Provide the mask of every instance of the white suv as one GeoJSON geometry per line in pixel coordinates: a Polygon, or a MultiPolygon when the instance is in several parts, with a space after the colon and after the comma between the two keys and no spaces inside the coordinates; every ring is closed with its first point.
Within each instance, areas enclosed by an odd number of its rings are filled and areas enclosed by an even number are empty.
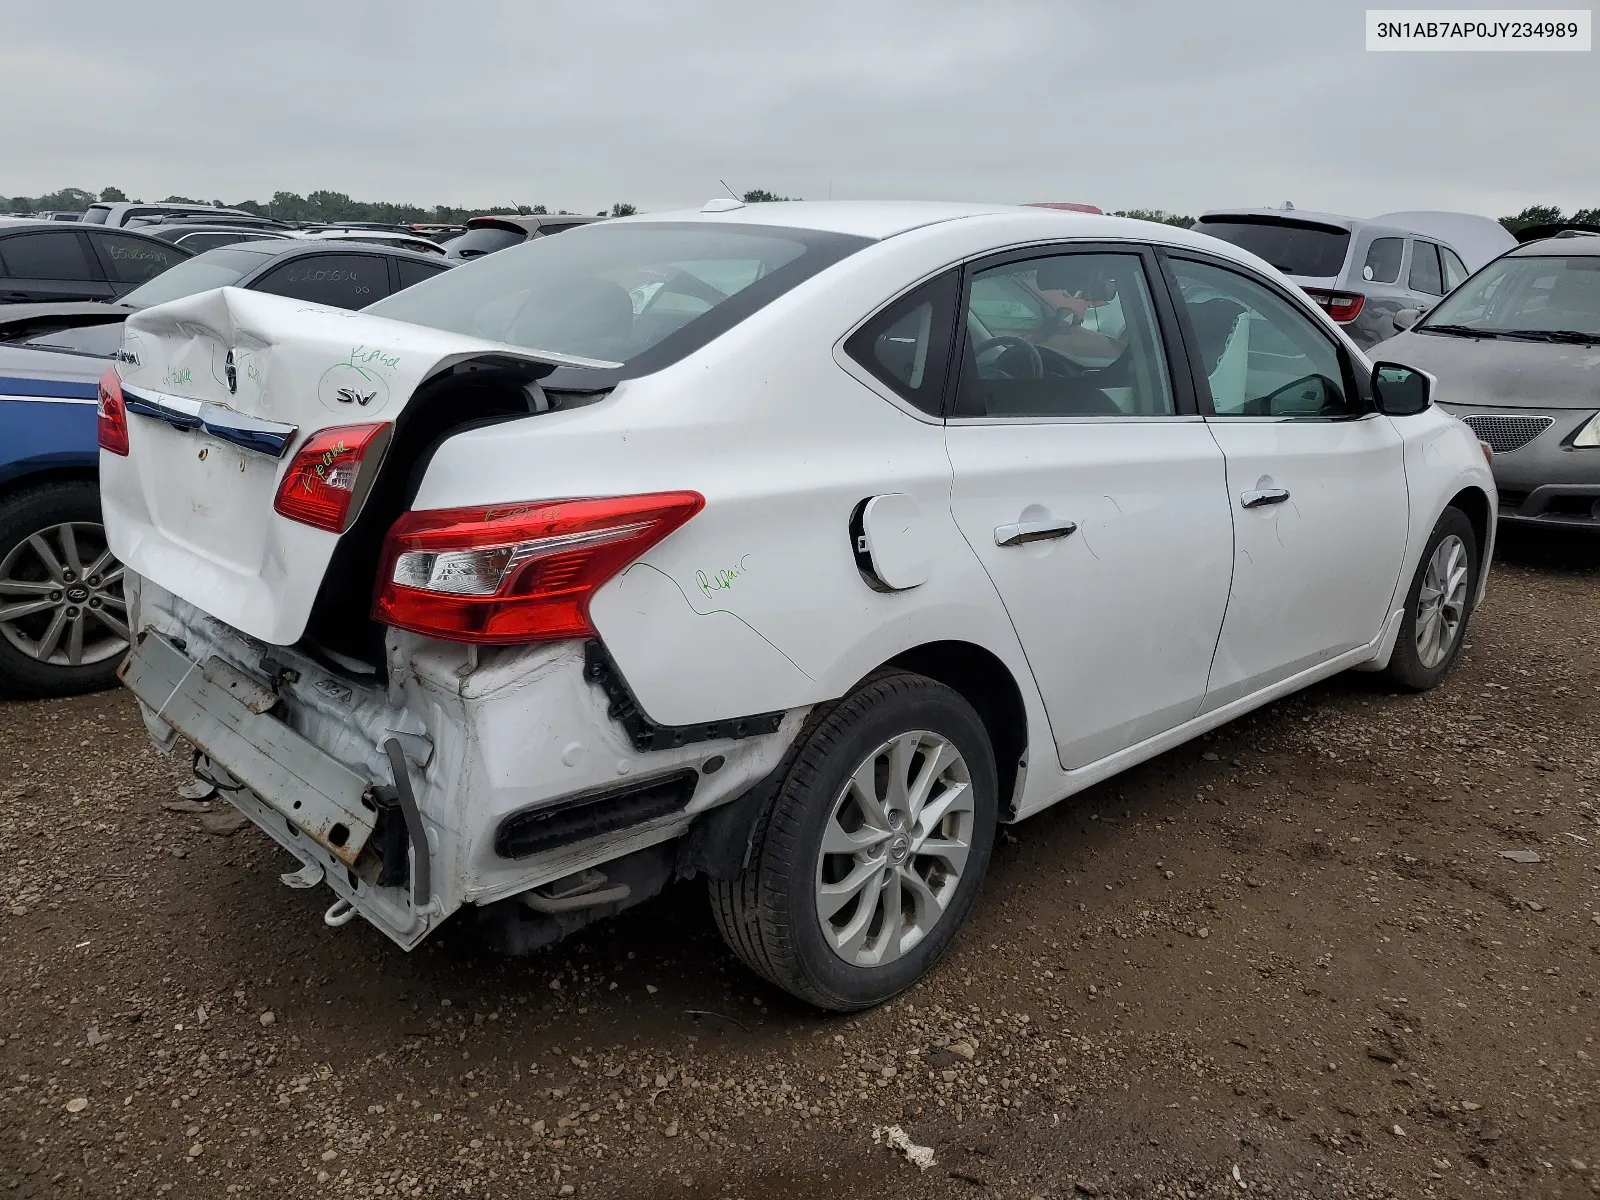
{"type": "Polygon", "coordinates": [[[333,889],[330,925],[359,914],[408,949],[460,908],[474,905],[508,948],[530,949],[650,896],[672,878],[704,873],[727,941],[754,970],[818,1006],[850,1010],[890,997],[926,972],[972,905],[997,829],[1253,708],[1345,668],[1386,669],[1405,687],[1428,688],[1449,668],[1482,589],[1493,540],[1494,483],[1477,439],[1430,403],[1427,375],[1370,363],[1304,295],[1247,252],[1167,226],[1039,209],[917,204],[719,203],[699,212],[598,223],[482,258],[354,314],[226,288],[137,313],[101,390],[102,492],[111,549],[125,562],[136,646],[123,671],[159,744],[187,737],[202,773],[302,864],[285,882],[333,889]]]}

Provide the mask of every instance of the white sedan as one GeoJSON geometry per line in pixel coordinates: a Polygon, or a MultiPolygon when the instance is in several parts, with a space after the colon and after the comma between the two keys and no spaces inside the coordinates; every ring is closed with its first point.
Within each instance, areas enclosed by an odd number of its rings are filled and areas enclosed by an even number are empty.
{"type": "Polygon", "coordinates": [[[973,905],[1000,823],[1016,821],[1274,699],[1348,668],[1387,672],[1403,688],[1429,689],[1449,670],[1482,592],[1494,538],[1495,488],[1480,442],[1431,402],[1428,375],[1370,362],[1301,292],[1248,252],[1175,228],[1101,216],[991,205],[711,202],[704,210],[592,224],[483,258],[353,314],[226,288],[136,313],[100,394],[101,484],[110,547],[125,564],[136,647],[122,670],[158,743],[195,745],[197,770],[299,861],[287,883],[331,888],[330,925],[361,915],[406,949],[467,906],[505,948],[528,950],[649,897],[675,876],[707,875],[715,916],[736,954],[776,985],[827,1009],[858,1009],[892,996],[929,970],[973,905]]]}

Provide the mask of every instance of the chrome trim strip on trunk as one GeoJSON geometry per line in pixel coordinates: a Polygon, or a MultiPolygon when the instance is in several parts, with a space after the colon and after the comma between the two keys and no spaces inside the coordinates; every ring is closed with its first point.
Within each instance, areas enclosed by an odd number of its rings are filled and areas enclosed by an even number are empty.
{"type": "Polygon", "coordinates": [[[239,413],[222,405],[150,391],[140,392],[123,385],[124,405],[127,412],[160,420],[178,430],[188,432],[198,429],[241,448],[279,459],[283,456],[298,430],[296,425],[271,421],[239,413]]]}

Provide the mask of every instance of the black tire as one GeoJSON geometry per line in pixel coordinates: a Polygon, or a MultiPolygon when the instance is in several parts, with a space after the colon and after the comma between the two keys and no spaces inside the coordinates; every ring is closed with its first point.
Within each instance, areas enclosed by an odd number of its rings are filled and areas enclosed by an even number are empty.
{"type": "Polygon", "coordinates": [[[713,912],[724,939],[745,964],[775,985],[820,1008],[847,1012],[877,1005],[915,983],[946,948],[972,906],[993,847],[998,809],[997,778],[991,742],[977,713],[956,691],[925,677],[900,671],[873,677],[852,695],[813,717],[790,752],[774,801],[756,828],[753,864],[735,881],[710,883],[713,912]],[[974,801],[970,849],[942,913],[898,959],[866,968],[844,960],[824,938],[816,894],[823,835],[850,775],[887,741],[909,731],[926,731],[947,740],[964,759],[974,801]]]}
{"type": "Polygon", "coordinates": [[[1389,678],[1400,687],[1419,692],[1430,690],[1447,674],[1459,653],[1465,638],[1473,601],[1477,593],[1481,556],[1477,535],[1465,514],[1453,507],[1446,509],[1435,526],[1424,549],[1405,599],[1404,616],[1388,669],[1389,678]],[[1418,644],[1419,599],[1430,562],[1441,543],[1452,536],[1460,539],[1466,550],[1468,572],[1464,605],[1450,644],[1442,659],[1430,665],[1424,663],[1418,644]]]}
{"type": "MultiPolygon", "coordinates": [[[[91,481],[59,481],[28,488],[0,500],[0,565],[4,563],[30,536],[54,526],[71,523],[100,528],[102,520],[98,487],[91,481]]],[[[103,689],[116,684],[116,670],[124,655],[118,653],[101,661],[75,666],[45,663],[20,650],[0,629],[0,696],[22,699],[50,698],[103,689]]],[[[19,600],[19,596],[0,595],[0,610],[19,600]]],[[[126,618],[125,610],[118,610],[117,615],[126,618]]]]}

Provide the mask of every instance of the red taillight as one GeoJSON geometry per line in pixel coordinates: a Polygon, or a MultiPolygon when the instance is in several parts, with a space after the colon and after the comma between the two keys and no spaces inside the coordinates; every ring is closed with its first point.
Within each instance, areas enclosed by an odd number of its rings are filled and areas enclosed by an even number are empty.
{"type": "Polygon", "coordinates": [[[671,492],[623,497],[561,500],[520,505],[406,512],[388,533],[380,565],[372,616],[381,623],[444,639],[493,644],[510,644],[593,635],[587,608],[597,589],[700,511],[705,501],[697,492],[671,492]]]}
{"type": "Polygon", "coordinates": [[[274,506],[278,513],[293,520],[334,533],[342,533],[351,523],[370,487],[393,428],[388,423],[325,428],[311,435],[299,449],[280,483],[274,506]]]}
{"type": "Polygon", "coordinates": [[[1352,293],[1306,288],[1305,292],[1337,322],[1344,323],[1353,320],[1360,312],[1364,303],[1364,296],[1359,293],[1352,293]]]}
{"type": "Polygon", "coordinates": [[[106,370],[99,380],[97,409],[98,443],[101,448],[120,456],[127,456],[129,452],[129,440],[127,416],[119,378],[114,367],[106,370]]]}

